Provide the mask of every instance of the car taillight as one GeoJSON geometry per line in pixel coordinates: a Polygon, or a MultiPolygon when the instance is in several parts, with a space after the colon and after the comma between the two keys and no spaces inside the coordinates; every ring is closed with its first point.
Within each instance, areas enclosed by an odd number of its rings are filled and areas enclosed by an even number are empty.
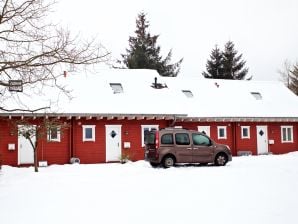
{"type": "Polygon", "coordinates": [[[155,148],[158,149],[159,147],[159,133],[157,130],[155,133],[155,148]]]}
{"type": "Polygon", "coordinates": [[[159,147],[159,133],[157,130],[155,133],[155,158],[158,159],[159,155],[158,151],[159,147]]]}

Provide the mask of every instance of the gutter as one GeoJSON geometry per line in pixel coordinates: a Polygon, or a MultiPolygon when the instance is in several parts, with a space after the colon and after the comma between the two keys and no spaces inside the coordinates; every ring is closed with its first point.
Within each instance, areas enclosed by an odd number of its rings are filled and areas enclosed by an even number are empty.
{"type": "Polygon", "coordinates": [[[151,117],[162,118],[160,117],[168,118],[183,117],[187,117],[187,114],[131,114],[113,113],[0,113],[0,117],[27,117],[46,117],[44,116],[53,117],[70,117],[68,118],[77,117],[103,117],[101,118],[108,117],[151,117]]]}

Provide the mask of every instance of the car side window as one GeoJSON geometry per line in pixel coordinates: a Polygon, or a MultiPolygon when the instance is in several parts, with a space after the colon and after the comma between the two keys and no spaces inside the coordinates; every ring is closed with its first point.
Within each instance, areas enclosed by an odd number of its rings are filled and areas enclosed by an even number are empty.
{"type": "Polygon", "coordinates": [[[173,137],[173,135],[171,134],[164,134],[163,136],[162,134],[161,140],[161,144],[169,144],[167,145],[171,144],[174,144],[173,137]]]}
{"type": "Polygon", "coordinates": [[[196,145],[200,145],[209,146],[211,143],[210,139],[207,137],[203,135],[194,133],[192,134],[193,144],[196,145]]]}
{"type": "Polygon", "coordinates": [[[176,145],[189,145],[190,143],[189,135],[186,133],[176,133],[175,135],[175,139],[176,145]]]}

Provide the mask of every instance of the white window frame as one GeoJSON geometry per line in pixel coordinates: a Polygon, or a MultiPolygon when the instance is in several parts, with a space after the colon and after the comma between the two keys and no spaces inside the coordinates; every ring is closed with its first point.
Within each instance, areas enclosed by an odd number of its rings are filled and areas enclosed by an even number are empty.
{"type": "Polygon", "coordinates": [[[82,125],[83,133],[83,142],[90,141],[96,142],[95,141],[95,129],[96,125],[82,125]],[[86,132],[86,128],[92,128],[92,138],[86,138],[85,136],[86,132]]]}
{"type": "Polygon", "coordinates": [[[281,126],[281,143],[293,143],[293,136],[294,138],[293,133],[293,126],[281,126]],[[286,138],[284,141],[283,136],[283,129],[286,129],[286,138]],[[288,129],[290,129],[291,137],[291,139],[289,139],[288,133],[288,129]]]}
{"type": "Polygon", "coordinates": [[[241,139],[250,139],[250,126],[241,126],[241,139]],[[243,129],[247,129],[247,136],[244,136],[243,133],[243,129]]]}
{"type": "Polygon", "coordinates": [[[152,129],[153,128],[157,130],[159,130],[159,125],[141,125],[141,144],[143,148],[145,146],[144,139],[145,135],[144,137],[144,129],[147,128],[148,128],[150,132],[152,129]]]}
{"type": "Polygon", "coordinates": [[[218,139],[227,139],[227,126],[217,126],[217,135],[218,139]],[[224,136],[221,137],[220,134],[220,129],[224,129],[224,136]]]}
{"type": "Polygon", "coordinates": [[[47,140],[51,142],[59,142],[61,141],[60,128],[61,127],[50,127],[49,129],[48,127],[47,136],[47,140]],[[51,132],[51,128],[52,130],[53,128],[57,128],[57,138],[52,138],[51,132]]]}

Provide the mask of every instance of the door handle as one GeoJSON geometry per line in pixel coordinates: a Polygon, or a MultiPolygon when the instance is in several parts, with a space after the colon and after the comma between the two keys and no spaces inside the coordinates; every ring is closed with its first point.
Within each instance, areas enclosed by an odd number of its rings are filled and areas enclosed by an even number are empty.
{"type": "Polygon", "coordinates": [[[186,148],[189,150],[193,149],[190,147],[191,148],[186,148]]]}

